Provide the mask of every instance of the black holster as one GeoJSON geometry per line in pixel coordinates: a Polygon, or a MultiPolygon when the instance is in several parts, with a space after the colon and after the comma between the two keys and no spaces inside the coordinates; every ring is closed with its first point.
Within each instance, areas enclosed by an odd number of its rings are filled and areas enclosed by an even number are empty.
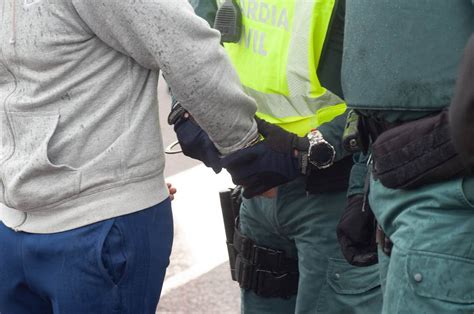
{"type": "Polygon", "coordinates": [[[234,232],[238,219],[241,201],[241,186],[236,186],[236,187],[219,193],[220,200],[223,217],[225,233],[226,235],[226,242],[228,253],[229,259],[229,263],[231,274],[232,279],[236,281],[235,267],[237,254],[233,244],[234,238],[234,232]]]}
{"type": "Polygon", "coordinates": [[[285,252],[278,250],[257,245],[253,240],[241,234],[237,227],[234,233],[234,247],[237,253],[235,268],[236,281],[238,281],[241,288],[248,290],[252,290],[257,296],[268,298],[289,298],[297,293],[299,276],[298,267],[298,260],[286,256],[285,252]]]}
{"type": "Polygon", "coordinates": [[[251,239],[242,234],[238,228],[238,221],[241,199],[241,188],[237,187],[220,193],[220,199],[222,208],[228,253],[232,279],[238,282],[241,288],[251,290],[260,297],[284,298],[288,298],[296,294],[299,280],[298,265],[297,259],[289,258],[283,251],[265,247],[258,245],[251,239]]]}

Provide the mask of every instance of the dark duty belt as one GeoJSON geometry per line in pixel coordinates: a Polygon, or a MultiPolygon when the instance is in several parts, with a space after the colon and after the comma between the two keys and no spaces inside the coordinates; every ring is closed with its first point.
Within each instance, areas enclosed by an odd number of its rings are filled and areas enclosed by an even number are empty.
{"type": "Polygon", "coordinates": [[[235,265],[235,276],[241,288],[252,291],[259,296],[270,298],[289,298],[297,293],[299,275],[298,270],[298,260],[286,256],[285,252],[264,247],[258,245],[251,239],[243,235],[236,229],[234,235],[234,239],[233,244],[237,254],[235,265]]]}

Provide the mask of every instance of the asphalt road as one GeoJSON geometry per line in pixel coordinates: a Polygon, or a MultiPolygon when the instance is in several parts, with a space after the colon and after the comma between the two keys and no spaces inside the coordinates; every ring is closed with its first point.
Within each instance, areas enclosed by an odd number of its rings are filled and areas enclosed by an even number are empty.
{"type": "MultiPolygon", "coordinates": [[[[224,172],[217,175],[199,163],[180,154],[167,155],[165,173],[168,182],[172,183],[178,190],[173,203],[173,213],[175,225],[175,235],[173,249],[160,301],[156,313],[240,313],[240,295],[238,285],[230,279],[224,231],[219,203],[218,192],[232,186],[230,176],[224,172]]],[[[176,140],[173,130],[165,121],[170,110],[170,101],[165,82],[160,81],[159,93],[160,121],[165,147],[176,140]]]]}

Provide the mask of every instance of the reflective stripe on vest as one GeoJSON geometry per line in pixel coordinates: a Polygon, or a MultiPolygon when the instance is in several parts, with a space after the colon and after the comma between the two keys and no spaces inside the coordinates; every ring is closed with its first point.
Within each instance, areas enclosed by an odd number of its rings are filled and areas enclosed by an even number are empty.
{"type": "MultiPolygon", "coordinates": [[[[247,93],[256,100],[258,107],[257,115],[266,120],[299,135],[303,135],[313,128],[331,120],[345,111],[345,104],[339,97],[322,87],[317,76],[317,70],[336,0],[237,0],[242,12],[242,35],[240,43],[224,45],[237,71],[247,93]]],[[[222,4],[224,0],[218,0],[218,5],[222,4]]]]}

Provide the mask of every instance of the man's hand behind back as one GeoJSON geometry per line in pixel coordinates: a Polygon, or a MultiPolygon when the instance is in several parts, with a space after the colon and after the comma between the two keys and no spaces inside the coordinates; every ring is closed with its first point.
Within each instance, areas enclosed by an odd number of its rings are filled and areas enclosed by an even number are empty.
{"type": "Polygon", "coordinates": [[[290,136],[276,138],[267,132],[267,125],[258,119],[259,128],[262,127],[261,133],[268,138],[260,141],[249,147],[237,151],[225,156],[221,157],[213,143],[205,132],[190,118],[188,113],[184,113],[181,117],[169,122],[174,124],[174,128],[184,154],[189,157],[200,160],[207,166],[213,168],[217,174],[223,166],[230,173],[234,183],[244,187],[243,197],[250,198],[262,194],[268,197],[275,196],[275,190],[268,191],[275,187],[293,180],[300,174],[298,159],[295,155],[293,147],[294,138],[290,136]]]}

